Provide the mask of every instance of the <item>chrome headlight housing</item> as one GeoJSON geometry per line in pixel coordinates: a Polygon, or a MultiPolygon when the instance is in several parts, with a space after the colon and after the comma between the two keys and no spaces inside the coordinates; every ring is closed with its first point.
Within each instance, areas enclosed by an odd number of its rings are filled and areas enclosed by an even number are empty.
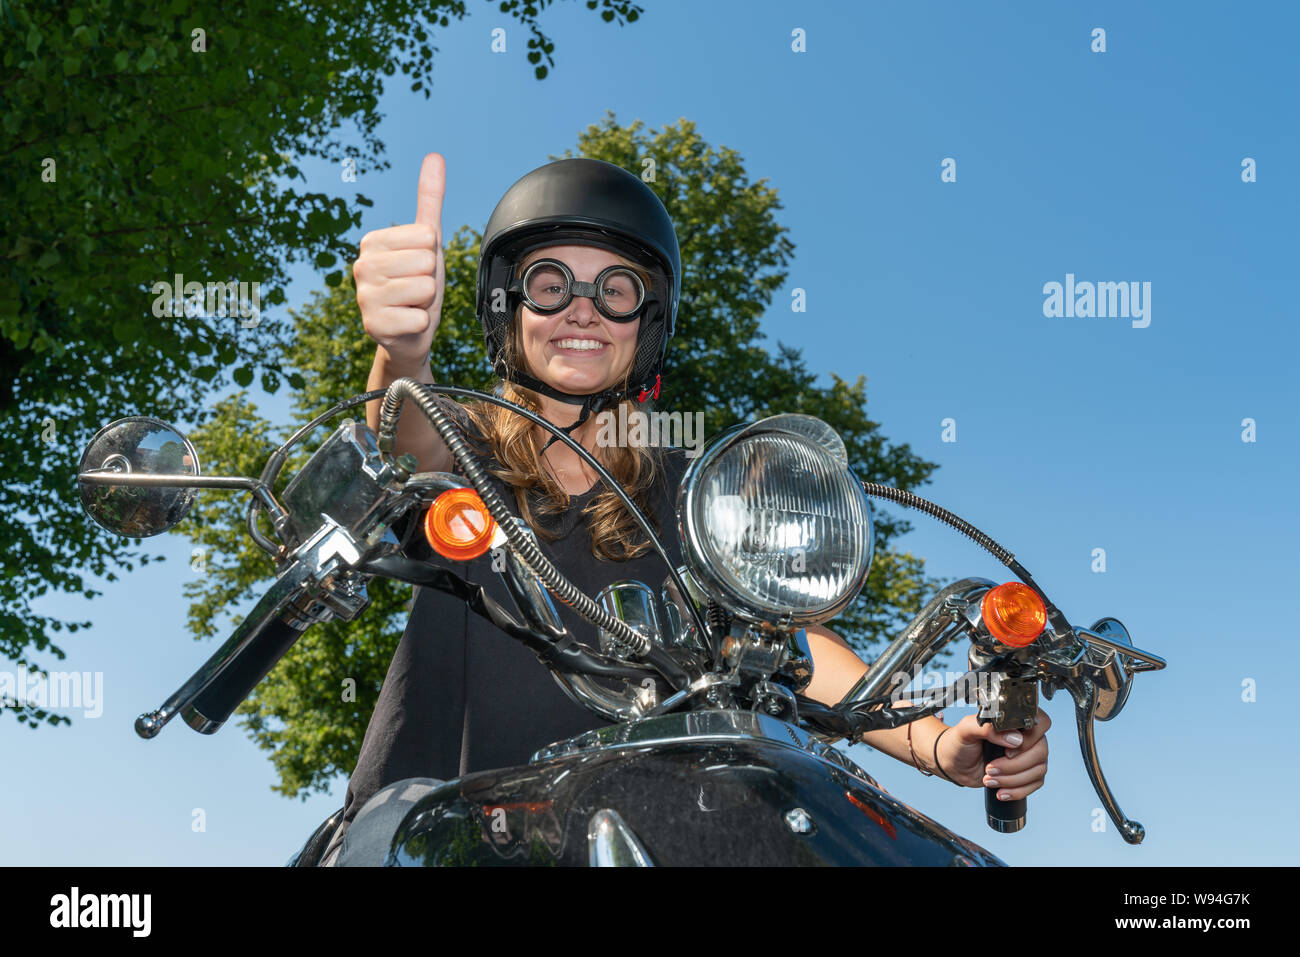
{"type": "Polygon", "coordinates": [[[834,617],[854,599],[864,585],[872,560],[873,530],[870,502],[848,462],[844,444],[832,427],[810,415],[786,414],[735,427],[719,436],[688,468],[678,494],[679,533],[686,566],[699,586],[739,619],[788,627],[820,623],[834,617]]]}

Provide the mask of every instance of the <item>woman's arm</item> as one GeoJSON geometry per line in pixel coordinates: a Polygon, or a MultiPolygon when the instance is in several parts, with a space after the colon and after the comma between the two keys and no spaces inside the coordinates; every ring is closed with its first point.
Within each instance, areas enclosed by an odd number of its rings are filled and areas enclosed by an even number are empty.
{"type": "MultiPolygon", "coordinates": [[[[398,378],[409,377],[431,385],[434,381],[430,368],[430,349],[439,324],[445,285],[445,263],[441,245],[441,212],[445,189],[445,161],[440,154],[430,153],[423,159],[418,186],[415,223],[371,231],[362,238],[353,271],[364,331],[378,344],[366,391],[385,388],[398,378]]],[[[395,452],[414,454],[422,471],[447,471],[453,458],[434,427],[418,410],[403,409],[395,439],[395,452]]],[[[378,430],[381,399],[366,404],[367,425],[373,430],[378,430]]]]}
{"type": "MultiPolygon", "coordinates": [[[[908,726],[864,733],[859,740],[905,763],[933,773],[936,748],[940,767],[956,783],[970,787],[1000,786],[999,797],[1008,800],[1024,797],[1041,787],[1046,773],[1047,759],[1046,733],[1051,719],[1039,709],[1036,726],[1025,732],[996,733],[990,724],[980,726],[974,715],[968,715],[950,727],[935,715],[911,723],[911,749],[908,745],[908,726]],[[986,765],[983,759],[983,742],[987,739],[1006,746],[1008,754],[986,765]]],[[[866,671],[868,667],[836,633],[816,624],[805,629],[814,662],[814,678],[802,694],[827,705],[835,705],[866,671]]]]}
{"type": "MultiPolygon", "coordinates": [[[[804,695],[827,705],[835,705],[867,670],[867,664],[835,633],[820,625],[812,625],[805,630],[814,661],[814,676],[804,695]]],[[[896,729],[867,732],[859,740],[907,764],[915,766],[908,748],[906,725],[896,729]]],[[[934,740],[947,726],[937,717],[932,716],[912,722],[912,748],[923,761],[932,753],[934,740]]],[[[926,760],[925,769],[932,770],[926,760]]]]}

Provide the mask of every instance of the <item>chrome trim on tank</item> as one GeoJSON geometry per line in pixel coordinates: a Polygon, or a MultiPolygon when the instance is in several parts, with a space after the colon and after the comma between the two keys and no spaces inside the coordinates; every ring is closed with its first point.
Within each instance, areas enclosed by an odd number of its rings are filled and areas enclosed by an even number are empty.
{"type": "Polygon", "coordinates": [[[710,710],[664,715],[601,728],[541,748],[529,759],[532,764],[570,755],[625,748],[645,748],[684,743],[697,743],[743,739],[760,740],[772,745],[802,751],[833,765],[880,790],[876,781],[838,749],[824,743],[803,730],[771,716],[750,711],[734,710],[710,710]]]}
{"type": "Polygon", "coordinates": [[[653,867],[653,862],[636,835],[617,812],[610,808],[602,808],[594,813],[588,824],[588,862],[590,867],[653,867]]]}

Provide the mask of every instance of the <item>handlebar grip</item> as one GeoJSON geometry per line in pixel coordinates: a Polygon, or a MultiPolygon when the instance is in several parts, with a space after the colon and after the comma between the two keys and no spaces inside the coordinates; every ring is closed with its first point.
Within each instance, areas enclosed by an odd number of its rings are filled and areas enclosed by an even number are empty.
{"type": "MultiPolygon", "coordinates": [[[[1027,797],[1009,801],[1002,801],[997,798],[998,787],[985,787],[985,804],[988,824],[993,830],[1003,833],[1012,833],[1024,828],[1027,811],[1027,797]]],[[[986,764],[1005,755],[1005,747],[985,739],[983,743],[983,755],[986,764]]]]}
{"type": "Polygon", "coordinates": [[[215,733],[277,663],[303,633],[277,616],[265,625],[256,636],[199,695],[190,706],[183,708],[180,715],[190,727],[205,734],[215,733]]]}

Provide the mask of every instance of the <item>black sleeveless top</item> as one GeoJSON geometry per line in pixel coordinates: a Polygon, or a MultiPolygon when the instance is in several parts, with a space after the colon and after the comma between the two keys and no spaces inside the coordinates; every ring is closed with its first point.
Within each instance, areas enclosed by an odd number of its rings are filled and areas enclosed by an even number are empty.
{"type": "MultiPolygon", "coordinates": [[[[369,797],[388,784],[411,777],[455,778],[475,771],[524,764],[539,747],[612,723],[570,700],[535,655],[449,594],[418,586],[411,615],[384,682],[348,787],[343,821],[350,823],[369,797]]],[[[613,562],[595,557],[583,507],[605,486],[600,479],[590,491],[570,498],[569,511],[540,520],[560,537],[552,541],[538,535],[539,546],[575,585],[592,598],[610,582],[629,578],[642,581],[658,594],[669,569],[653,549],[627,562],[613,562]]],[[[660,483],[651,491],[648,514],[675,566],[681,565],[674,498],[688,461],[682,449],[655,448],[660,464],[660,483]]],[[[500,574],[491,570],[491,552],[467,563],[451,562],[428,550],[429,561],[455,570],[519,617],[500,574]]],[[[596,629],[559,601],[555,602],[564,626],[583,644],[598,648],[596,629]]],[[[439,397],[467,434],[475,434],[461,406],[449,399],[439,397]]],[[[513,491],[492,475],[491,480],[512,512],[517,510],[513,491]]],[[[479,460],[488,468],[500,467],[489,454],[479,460]]]]}

